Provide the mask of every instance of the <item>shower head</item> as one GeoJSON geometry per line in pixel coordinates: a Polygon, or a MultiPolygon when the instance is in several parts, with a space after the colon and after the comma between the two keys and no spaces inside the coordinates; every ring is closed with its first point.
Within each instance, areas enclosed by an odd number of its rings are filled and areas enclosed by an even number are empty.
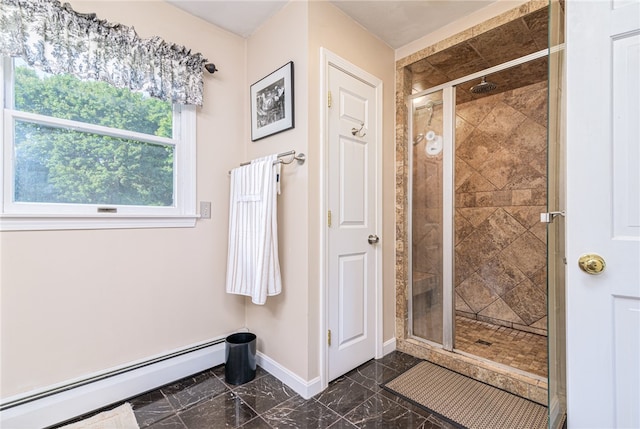
{"type": "Polygon", "coordinates": [[[470,91],[475,94],[481,94],[489,92],[497,88],[497,84],[490,82],[486,82],[486,77],[482,77],[481,81],[479,84],[475,85],[470,88],[470,91]]]}

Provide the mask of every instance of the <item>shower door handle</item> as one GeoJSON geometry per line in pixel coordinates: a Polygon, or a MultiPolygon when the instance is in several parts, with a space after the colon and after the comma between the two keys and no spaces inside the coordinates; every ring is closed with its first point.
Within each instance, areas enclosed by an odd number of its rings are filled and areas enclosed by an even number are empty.
{"type": "Polygon", "coordinates": [[[379,241],[379,237],[376,235],[372,234],[368,236],[368,243],[372,245],[378,243],[379,241]]]}

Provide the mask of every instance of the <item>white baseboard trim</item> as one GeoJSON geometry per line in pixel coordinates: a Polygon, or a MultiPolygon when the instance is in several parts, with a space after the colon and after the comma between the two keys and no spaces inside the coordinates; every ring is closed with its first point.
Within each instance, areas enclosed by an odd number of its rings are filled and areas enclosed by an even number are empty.
{"type": "Polygon", "coordinates": [[[321,380],[319,376],[311,380],[306,381],[277,362],[260,352],[257,352],[256,356],[257,364],[264,369],[277,378],[305,399],[308,399],[322,391],[321,380]]]}
{"type": "Polygon", "coordinates": [[[389,340],[383,343],[383,356],[385,356],[390,353],[396,350],[396,338],[394,337],[389,340]]]}
{"type": "MultiPolygon", "coordinates": [[[[148,360],[152,363],[100,379],[101,376],[118,371],[131,366],[138,366],[142,362],[137,362],[85,377],[84,380],[99,379],[36,399],[26,401],[6,409],[0,412],[0,427],[9,429],[30,429],[48,427],[124,400],[223,363],[225,359],[225,343],[223,342],[190,351],[194,346],[183,349],[187,352],[174,351],[164,356],[177,355],[163,360],[161,355],[148,360]]],[[[73,380],[69,382],[20,395],[23,398],[34,397],[42,393],[61,386],[81,384],[82,380],[73,380]]],[[[14,397],[5,399],[2,404],[8,404],[21,398],[14,397]]],[[[217,339],[209,342],[221,341],[217,339]]]]}

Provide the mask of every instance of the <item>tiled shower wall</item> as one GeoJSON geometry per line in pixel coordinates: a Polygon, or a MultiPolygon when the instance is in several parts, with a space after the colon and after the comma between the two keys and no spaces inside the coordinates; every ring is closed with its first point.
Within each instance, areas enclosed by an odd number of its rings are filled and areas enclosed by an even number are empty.
{"type": "Polygon", "coordinates": [[[546,226],[540,222],[539,214],[546,211],[547,170],[547,82],[538,83],[458,105],[456,111],[455,208],[455,306],[456,314],[544,335],[547,331],[546,304],[546,226]]]}
{"type": "MultiPolygon", "coordinates": [[[[436,155],[427,155],[425,149],[427,138],[422,138],[413,147],[413,185],[412,189],[413,231],[412,235],[414,282],[426,278],[441,279],[442,273],[443,256],[442,239],[442,224],[443,208],[442,151],[436,155]]],[[[434,131],[437,135],[441,136],[443,132],[442,115],[442,104],[435,106],[432,114],[426,109],[416,110],[414,117],[414,135],[425,134],[429,131],[434,131]]]]}
{"type": "MultiPolygon", "coordinates": [[[[455,302],[458,315],[546,335],[546,226],[539,222],[539,213],[546,211],[546,164],[547,160],[546,111],[547,86],[546,81],[461,104],[456,107],[455,260],[455,302]]],[[[414,335],[431,339],[427,328],[441,317],[440,308],[433,307],[441,293],[442,265],[442,154],[427,156],[424,149],[425,139],[413,146],[413,190],[412,194],[413,220],[413,305],[414,335]],[[423,313],[426,308],[435,314],[432,321],[423,313]]],[[[414,117],[414,135],[431,130],[442,133],[442,106],[436,106],[433,116],[425,109],[417,110],[414,117]],[[432,120],[430,126],[425,126],[430,116],[432,120]]]]}

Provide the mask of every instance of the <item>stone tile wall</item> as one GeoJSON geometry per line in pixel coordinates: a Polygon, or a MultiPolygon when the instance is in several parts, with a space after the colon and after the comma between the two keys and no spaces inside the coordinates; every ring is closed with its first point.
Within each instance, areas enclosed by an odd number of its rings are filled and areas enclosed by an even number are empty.
{"type": "Polygon", "coordinates": [[[547,170],[547,82],[538,83],[458,105],[456,111],[455,220],[455,301],[457,314],[530,332],[546,335],[546,225],[539,222],[539,213],[546,211],[547,170]]]}

